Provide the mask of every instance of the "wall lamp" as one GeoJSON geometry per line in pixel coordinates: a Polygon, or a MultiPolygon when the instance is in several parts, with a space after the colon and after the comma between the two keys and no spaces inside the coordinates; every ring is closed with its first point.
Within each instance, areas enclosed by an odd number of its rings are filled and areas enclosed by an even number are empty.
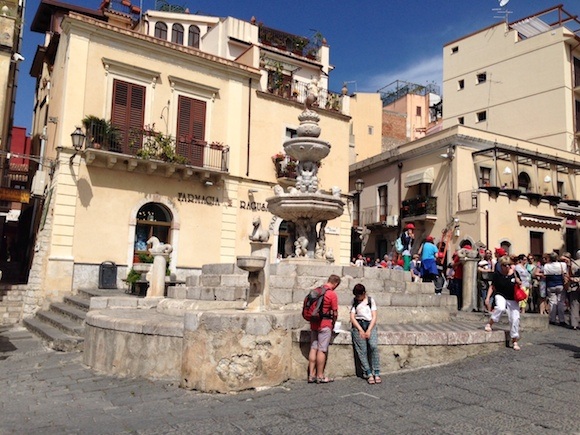
{"type": "Polygon", "coordinates": [[[357,179],[355,182],[355,189],[358,194],[359,194],[363,191],[365,183],[366,182],[362,179],[357,179]]]}
{"type": "Polygon", "coordinates": [[[512,173],[512,172],[511,168],[510,168],[506,166],[503,171],[503,174],[506,175],[511,175],[512,173]]]}
{"type": "Polygon", "coordinates": [[[70,157],[69,161],[69,165],[72,165],[73,163],[74,158],[83,147],[86,137],[86,135],[82,132],[81,128],[77,126],[76,128],[71,135],[72,144],[75,151],[73,155],[70,157]]]}

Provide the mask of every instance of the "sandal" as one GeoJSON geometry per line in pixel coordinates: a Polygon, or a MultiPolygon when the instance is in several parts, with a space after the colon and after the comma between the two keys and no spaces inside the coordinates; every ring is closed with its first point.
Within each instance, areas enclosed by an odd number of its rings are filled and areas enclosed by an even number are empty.
{"type": "Polygon", "coordinates": [[[492,328],[490,324],[489,323],[485,325],[485,331],[488,332],[492,332],[492,328]]]}
{"type": "Polygon", "coordinates": [[[520,351],[521,349],[518,343],[516,342],[514,342],[513,345],[513,349],[517,351],[520,351]]]}
{"type": "Polygon", "coordinates": [[[381,384],[382,382],[382,381],[379,375],[375,375],[375,383],[377,384],[381,384]]]}
{"type": "Polygon", "coordinates": [[[375,381],[375,377],[373,376],[369,376],[369,378],[367,380],[368,384],[372,385],[376,383],[375,381]]]}
{"type": "Polygon", "coordinates": [[[316,383],[317,378],[314,376],[309,376],[308,379],[308,381],[306,382],[311,383],[316,383]]]}
{"type": "Polygon", "coordinates": [[[323,383],[321,384],[327,383],[334,382],[334,379],[326,376],[325,377],[319,378],[317,378],[317,383],[323,383]]]}

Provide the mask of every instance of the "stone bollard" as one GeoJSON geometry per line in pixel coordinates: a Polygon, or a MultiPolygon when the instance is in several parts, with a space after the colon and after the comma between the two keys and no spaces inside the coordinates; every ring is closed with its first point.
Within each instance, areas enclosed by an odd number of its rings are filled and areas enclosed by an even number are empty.
{"type": "Polygon", "coordinates": [[[478,298],[477,293],[477,265],[480,258],[470,258],[466,257],[461,260],[463,263],[463,277],[462,282],[463,290],[462,294],[463,298],[463,303],[460,311],[477,311],[477,302],[478,298]]]}

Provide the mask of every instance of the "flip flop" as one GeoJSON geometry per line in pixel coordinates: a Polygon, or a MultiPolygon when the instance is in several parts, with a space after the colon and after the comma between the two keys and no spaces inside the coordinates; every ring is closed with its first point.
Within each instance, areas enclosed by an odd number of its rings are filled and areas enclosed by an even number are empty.
{"type": "Polygon", "coordinates": [[[334,382],[334,379],[326,376],[322,378],[317,378],[317,383],[323,383],[321,384],[327,383],[334,382]]]}
{"type": "Polygon", "coordinates": [[[309,383],[316,383],[317,379],[315,376],[310,376],[309,375],[307,383],[308,382],[309,383]]]}
{"type": "Polygon", "coordinates": [[[370,376],[367,380],[368,384],[372,385],[376,383],[375,381],[375,377],[374,376],[370,376]]]}
{"type": "Polygon", "coordinates": [[[382,383],[382,381],[380,377],[381,376],[375,375],[375,383],[378,384],[382,383]]]}

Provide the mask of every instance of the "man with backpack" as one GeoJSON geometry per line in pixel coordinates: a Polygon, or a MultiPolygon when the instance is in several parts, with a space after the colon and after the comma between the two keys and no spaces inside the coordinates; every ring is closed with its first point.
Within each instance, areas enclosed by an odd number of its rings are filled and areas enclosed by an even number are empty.
{"type": "Polygon", "coordinates": [[[311,328],[311,346],[309,354],[309,368],[308,383],[326,383],[334,381],[324,374],[328,349],[330,342],[333,327],[338,315],[338,298],[335,290],[339,285],[342,279],[338,276],[333,274],[329,276],[327,282],[322,286],[310,292],[305,299],[303,309],[303,316],[310,322],[311,328]]]}

